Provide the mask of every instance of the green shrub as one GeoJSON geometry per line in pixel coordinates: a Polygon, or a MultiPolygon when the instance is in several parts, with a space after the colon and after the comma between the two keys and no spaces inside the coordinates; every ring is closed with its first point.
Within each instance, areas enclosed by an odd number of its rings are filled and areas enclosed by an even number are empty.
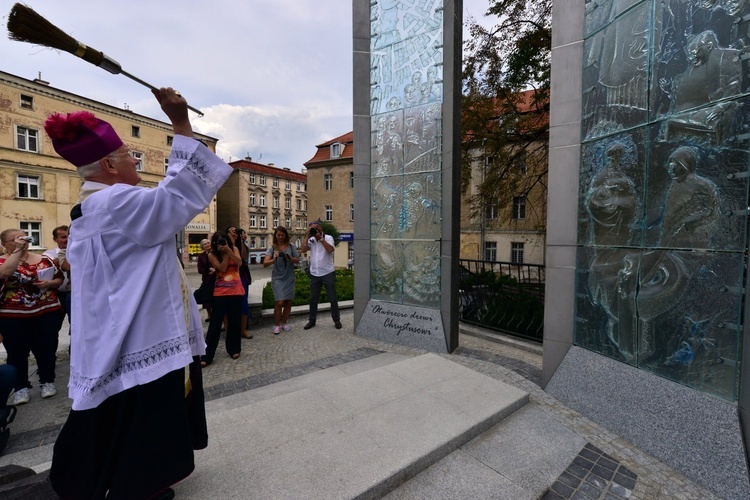
{"type": "MultiPolygon", "coordinates": [[[[354,292],[354,275],[353,271],[346,269],[340,269],[335,271],[335,284],[337,299],[339,301],[353,300],[354,292]]],[[[295,297],[292,303],[293,306],[305,305],[309,305],[310,301],[310,279],[303,271],[299,269],[295,271],[295,297]]],[[[274,307],[274,300],[271,282],[269,281],[263,290],[262,309],[270,309],[274,307]]],[[[329,301],[324,286],[320,295],[319,303],[328,303],[329,301]]]]}

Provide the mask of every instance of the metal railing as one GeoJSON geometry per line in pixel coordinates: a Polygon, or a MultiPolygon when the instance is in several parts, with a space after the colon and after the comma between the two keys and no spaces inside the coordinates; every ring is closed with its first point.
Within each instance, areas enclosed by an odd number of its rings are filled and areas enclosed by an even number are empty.
{"type": "Polygon", "coordinates": [[[545,267],[541,265],[460,259],[459,286],[460,321],[524,338],[542,343],[543,332],[545,267]]]}

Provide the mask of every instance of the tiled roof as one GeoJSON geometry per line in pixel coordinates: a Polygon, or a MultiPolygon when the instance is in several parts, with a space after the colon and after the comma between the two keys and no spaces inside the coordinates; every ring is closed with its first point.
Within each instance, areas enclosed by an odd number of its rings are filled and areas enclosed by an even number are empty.
{"type": "Polygon", "coordinates": [[[233,167],[255,173],[263,174],[267,176],[288,179],[303,182],[307,182],[307,175],[297,172],[273,166],[257,163],[250,160],[243,160],[232,161],[228,164],[233,167]]]}
{"type": "Polygon", "coordinates": [[[344,145],[343,151],[339,157],[333,158],[333,160],[349,159],[353,158],[353,131],[317,145],[317,152],[311,159],[304,163],[305,167],[311,164],[332,160],[330,153],[330,146],[336,143],[340,143],[344,145]]]}

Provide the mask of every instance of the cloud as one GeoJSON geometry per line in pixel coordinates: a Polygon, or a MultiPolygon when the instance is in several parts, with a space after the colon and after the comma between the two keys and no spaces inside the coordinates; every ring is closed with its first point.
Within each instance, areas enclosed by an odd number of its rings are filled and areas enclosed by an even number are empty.
{"type": "MultiPolygon", "coordinates": [[[[80,41],[102,51],[120,63],[124,70],[156,86],[174,86],[194,105],[205,113],[205,118],[194,118],[196,130],[219,138],[218,150],[224,159],[244,157],[247,153],[259,159],[298,171],[315,154],[315,145],[352,131],[352,2],[347,0],[216,0],[209,2],[182,0],[107,2],[99,0],[78,0],[74,3],[41,1],[32,7],[45,18],[80,41]]],[[[55,88],[161,120],[167,119],[147,89],[121,75],[110,74],[71,55],[1,38],[2,70],[31,80],[40,75],[55,88]]],[[[489,5],[488,0],[464,0],[464,10],[482,14],[489,5]]],[[[0,14],[3,27],[14,1],[0,0],[0,14]]]]}

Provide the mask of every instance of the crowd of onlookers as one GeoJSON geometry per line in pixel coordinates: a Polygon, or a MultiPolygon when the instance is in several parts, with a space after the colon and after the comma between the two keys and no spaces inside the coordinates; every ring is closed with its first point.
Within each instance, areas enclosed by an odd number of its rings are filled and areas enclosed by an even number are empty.
{"type": "MultiPolygon", "coordinates": [[[[7,364],[0,366],[0,452],[7,441],[2,402],[10,398],[9,405],[16,406],[30,402],[32,386],[28,377],[28,355],[33,354],[37,363],[41,398],[48,398],[56,395],[55,368],[58,337],[66,316],[70,319],[71,310],[70,267],[66,257],[69,226],[59,226],[53,230],[53,239],[57,246],[41,255],[29,251],[31,240],[21,229],[7,229],[0,234],[4,252],[0,259],[0,342],[4,343],[7,354],[7,364]]],[[[222,332],[225,332],[225,348],[231,359],[239,359],[243,339],[252,339],[253,335],[248,328],[249,311],[248,292],[252,279],[249,267],[249,247],[245,231],[235,226],[231,226],[201,241],[202,252],[197,259],[197,268],[201,278],[201,285],[194,295],[206,312],[208,327],[206,335],[206,354],[200,358],[202,368],[213,362],[222,332]]],[[[295,272],[302,252],[310,254],[307,272],[311,280],[311,299],[309,319],[304,329],[309,329],[316,325],[317,305],[321,288],[325,286],[331,305],[331,315],[337,329],[341,326],[335,292],[333,266],[333,239],[324,233],[319,220],[309,225],[305,241],[300,249],[290,242],[288,230],[281,225],[274,230],[272,242],[263,255],[262,262],[263,267],[272,266],[271,283],[274,296],[274,335],[290,331],[289,319],[295,292],[295,272]]]]}
{"type": "MultiPolygon", "coordinates": [[[[249,308],[248,301],[248,288],[251,282],[249,267],[249,248],[244,230],[231,226],[224,231],[214,233],[211,238],[201,241],[202,252],[197,258],[197,266],[202,278],[201,286],[195,295],[207,313],[209,325],[206,337],[206,354],[200,361],[204,368],[213,362],[222,331],[226,331],[225,348],[231,359],[240,358],[241,338],[250,339],[254,337],[248,329],[249,308]]],[[[333,261],[334,239],[325,233],[319,220],[309,224],[305,240],[300,249],[291,243],[287,228],[280,226],[273,231],[272,243],[263,256],[262,263],[264,267],[272,266],[271,282],[274,298],[274,319],[273,334],[278,335],[291,330],[289,319],[295,292],[295,269],[299,263],[301,254],[310,252],[308,273],[311,281],[311,298],[309,318],[303,329],[307,330],[316,325],[317,306],[321,290],[324,285],[331,304],[331,313],[336,329],[342,328],[335,290],[335,278],[333,261]]]]}
{"type": "MultiPolygon", "coordinates": [[[[29,403],[31,384],[28,378],[28,355],[32,353],[37,361],[41,398],[55,396],[55,365],[58,337],[66,315],[70,319],[71,293],[68,275],[70,267],[66,257],[69,226],[58,226],[53,231],[53,239],[57,246],[41,255],[29,251],[30,240],[21,229],[6,229],[1,235],[4,252],[0,259],[0,337],[8,354],[7,365],[13,367],[13,377],[0,371],[0,401],[5,401],[13,391],[9,405],[29,403]]],[[[201,288],[195,295],[207,314],[206,353],[201,359],[201,365],[205,367],[213,362],[222,332],[226,332],[226,351],[232,359],[239,359],[243,339],[252,339],[253,335],[248,328],[249,311],[248,292],[252,279],[249,266],[250,251],[245,231],[233,225],[201,241],[202,252],[197,259],[197,268],[201,278],[201,288]]],[[[311,280],[311,299],[309,320],[304,329],[312,328],[316,322],[318,300],[321,289],[324,285],[332,306],[331,314],[337,329],[341,326],[335,292],[333,274],[333,239],[324,233],[319,220],[310,224],[306,238],[300,249],[290,242],[288,230],[281,225],[274,230],[272,242],[261,259],[264,267],[272,266],[271,283],[274,296],[274,335],[291,330],[289,319],[295,292],[295,268],[299,265],[301,253],[310,252],[308,273],[311,280]]]]}

